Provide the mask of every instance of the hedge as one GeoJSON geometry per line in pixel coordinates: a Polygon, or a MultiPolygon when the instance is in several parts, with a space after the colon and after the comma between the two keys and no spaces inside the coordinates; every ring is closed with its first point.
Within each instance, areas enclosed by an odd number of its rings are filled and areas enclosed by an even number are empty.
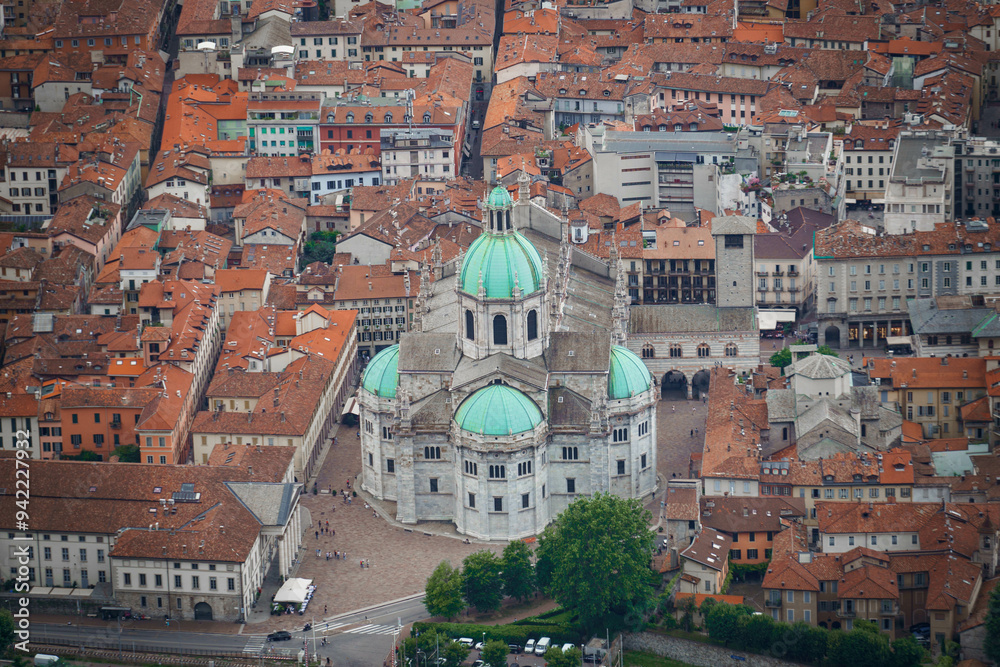
{"type": "Polygon", "coordinates": [[[515,624],[493,625],[483,625],[467,623],[438,623],[418,622],[413,624],[411,636],[418,632],[422,634],[433,630],[455,639],[466,636],[480,642],[485,631],[487,641],[496,640],[524,645],[528,639],[538,639],[544,636],[550,637],[554,645],[568,643],[579,644],[582,637],[580,632],[574,627],[568,624],[556,624],[534,623],[529,618],[515,624]]]}

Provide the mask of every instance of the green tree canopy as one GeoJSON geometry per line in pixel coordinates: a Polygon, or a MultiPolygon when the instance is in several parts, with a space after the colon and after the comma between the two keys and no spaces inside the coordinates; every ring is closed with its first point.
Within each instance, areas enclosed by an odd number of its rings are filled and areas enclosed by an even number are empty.
{"type": "Polygon", "coordinates": [[[509,652],[508,646],[504,642],[496,640],[492,640],[485,643],[481,650],[480,658],[484,663],[493,667],[501,667],[507,664],[506,658],[509,652]]]}
{"type": "Polygon", "coordinates": [[[740,618],[750,614],[749,609],[741,605],[716,604],[711,606],[705,619],[705,623],[711,638],[722,642],[727,645],[735,643],[740,638],[739,624],[740,618]]]}
{"type": "Polygon", "coordinates": [[[466,660],[471,650],[456,641],[451,641],[441,648],[441,655],[445,660],[444,667],[459,667],[466,660]]]}
{"type": "Polygon", "coordinates": [[[126,444],[115,448],[112,453],[112,455],[118,456],[120,462],[139,463],[141,459],[140,456],[140,448],[134,444],[126,444]]]}
{"type": "Polygon", "coordinates": [[[891,667],[918,667],[923,661],[926,652],[912,636],[907,636],[896,640],[891,644],[892,654],[891,667]]]}
{"type": "Polygon", "coordinates": [[[328,264],[332,262],[336,249],[336,242],[340,233],[336,231],[315,231],[310,234],[309,240],[303,245],[303,252],[301,260],[301,266],[304,267],[314,262],[319,261],[328,264]]]}
{"type": "Polygon", "coordinates": [[[552,646],[546,652],[543,657],[549,667],[581,667],[582,663],[582,651],[577,647],[573,647],[564,653],[559,646],[552,646]]]}
{"type": "Polygon", "coordinates": [[[1000,664],[1000,585],[994,587],[989,597],[987,613],[985,619],[985,634],[983,648],[986,655],[995,663],[1000,664]]]}
{"type": "Polygon", "coordinates": [[[509,543],[504,550],[501,558],[502,564],[503,592],[507,596],[522,600],[530,596],[535,590],[535,575],[533,566],[531,562],[531,553],[529,547],[523,542],[518,540],[509,543]]]}
{"type": "Polygon", "coordinates": [[[541,534],[536,555],[539,573],[545,573],[545,589],[562,605],[577,612],[581,622],[587,628],[597,627],[608,614],[625,614],[631,610],[646,610],[652,595],[649,578],[654,536],[649,527],[650,514],[637,499],[625,499],[608,494],[599,494],[589,498],[583,497],[573,502],[541,534]]]}
{"type": "Polygon", "coordinates": [[[880,631],[873,623],[859,619],[854,624],[854,629],[842,636],[829,652],[828,659],[832,664],[841,665],[852,665],[858,667],[878,667],[889,663],[891,653],[888,637],[880,631]]]}
{"type": "Polygon", "coordinates": [[[0,653],[4,652],[15,640],[15,633],[16,627],[14,618],[11,612],[6,609],[0,609],[0,653]]]}
{"type": "Polygon", "coordinates": [[[425,589],[425,606],[431,616],[442,616],[446,618],[452,618],[462,611],[466,607],[463,597],[463,578],[460,570],[451,566],[447,561],[442,561],[435,569],[428,579],[425,589]]]}
{"type": "MultiPolygon", "coordinates": [[[[807,345],[807,343],[799,342],[789,347],[785,347],[771,355],[768,362],[773,366],[782,370],[793,362],[793,354],[795,346],[807,345]]],[[[839,354],[827,345],[823,345],[817,347],[817,353],[829,356],[839,357],[839,354]]]]}
{"type": "Polygon", "coordinates": [[[465,600],[481,612],[493,611],[499,608],[502,600],[501,561],[493,552],[482,550],[469,555],[463,562],[463,584],[465,600]]]}

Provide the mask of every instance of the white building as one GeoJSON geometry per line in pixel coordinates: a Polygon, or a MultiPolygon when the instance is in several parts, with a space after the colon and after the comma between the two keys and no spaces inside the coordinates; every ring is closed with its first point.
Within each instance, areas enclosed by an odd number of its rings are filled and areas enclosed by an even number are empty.
{"type": "Polygon", "coordinates": [[[954,220],[954,147],[949,142],[947,135],[924,131],[900,132],[892,162],[892,172],[887,184],[884,200],[874,203],[885,203],[884,230],[890,234],[901,234],[914,231],[933,231],[936,223],[954,220]]]}
{"type": "Polygon", "coordinates": [[[391,131],[381,136],[382,181],[388,185],[396,185],[402,180],[415,179],[419,182],[443,182],[456,177],[454,142],[454,134],[451,130],[427,129],[420,129],[391,131]]]}

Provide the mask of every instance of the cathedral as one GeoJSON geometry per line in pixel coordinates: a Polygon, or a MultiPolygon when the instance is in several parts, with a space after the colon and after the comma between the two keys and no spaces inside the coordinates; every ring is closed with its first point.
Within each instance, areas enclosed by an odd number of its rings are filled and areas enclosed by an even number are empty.
{"type": "Polygon", "coordinates": [[[642,360],[625,346],[630,312],[621,261],[606,263],[578,251],[568,241],[567,220],[530,201],[525,178],[516,203],[503,187],[493,189],[484,206],[484,232],[453,263],[423,266],[413,331],[374,357],[365,369],[358,394],[364,489],[380,500],[394,502],[397,520],[409,524],[425,521],[452,521],[460,534],[487,540],[512,540],[536,535],[577,497],[606,491],[623,497],[646,498],[656,491],[656,386],[642,360]]]}

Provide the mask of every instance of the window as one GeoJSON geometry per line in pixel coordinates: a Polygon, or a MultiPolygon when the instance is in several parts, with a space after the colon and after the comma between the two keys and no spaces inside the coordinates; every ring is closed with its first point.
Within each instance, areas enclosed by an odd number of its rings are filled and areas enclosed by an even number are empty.
{"type": "Polygon", "coordinates": [[[523,510],[530,507],[530,493],[522,493],[521,496],[521,506],[523,510]]]}
{"type": "Polygon", "coordinates": [[[697,351],[697,356],[700,358],[706,358],[710,356],[710,349],[709,345],[703,343],[698,346],[697,351]]]}
{"type": "Polygon", "coordinates": [[[430,493],[438,493],[438,478],[431,478],[429,481],[430,493]]]}
{"type": "Polygon", "coordinates": [[[424,455],[425,459],[441,459],[441,448],[438,446],[424,446],[424,455]]]}
{"type": "Polygon", "coordinates": [[[493,320],[493,336],[495,345],[507,345],[508,343],[507,321],[505,316],[501,315],[496,315],[493,320]]]}
{"type": "Polygon", "coordinates": [[[175,575],[174,578],[174,588],[179,589],[183,588],[182,587],[182,579],[181,575],[175,575]]]}
{"type": "Polygon", "coordinates": [[[562,460],[579,460],[579,452],[578,447],[574,446],[563,446],[562,449],[562,460]]]}
{"type": "Polygon", "coordinates": [[[475,336],[474,316],[472,311],[467,309],[465,312],[465,322],[466,338],[469,340],[474,340],[475,336]]]}
{"type": "Polygon", "coordinates": [[[538,315],[536,310],[532,310],[528,312],[527,321],[527,340],[536,340],[538,337],[538,315]]]}
{"type": "Polygon", "coordinates": [[[506,479],[505,469],[505,465],[488,465],[488,477],[491,479],[506,479]]]}
{"type": "Polygon", "coordinates": [[[748,549],[747,552],[747,558],[751,560],[754,560],[758,558],[758,549],[748,549]]]}
{"type": "Polygon", "coordinates": [[[498,512],[503,512],[503,497],[499,496],[493,497],[493,511],[498,512]]]}
{"type": "Polygon", "coordinates": [[[145,587],[147,584],[147,578],[146,574],[140,573],[139,576],[139,586],[141,586],[145,587]]]}
{"type": "Polygon", "coordinates": [[[575,478],[567,478],[566,481],[567,493],[576,493],[575,484],[575,478]]]}
{"type": "Polygon", "coordinates": [[[475,494],[470,492],[468,495],[468,504],[469,508],[473,508],[473,510],[476,506],[475,500],[476,498],[475,494]]]}

